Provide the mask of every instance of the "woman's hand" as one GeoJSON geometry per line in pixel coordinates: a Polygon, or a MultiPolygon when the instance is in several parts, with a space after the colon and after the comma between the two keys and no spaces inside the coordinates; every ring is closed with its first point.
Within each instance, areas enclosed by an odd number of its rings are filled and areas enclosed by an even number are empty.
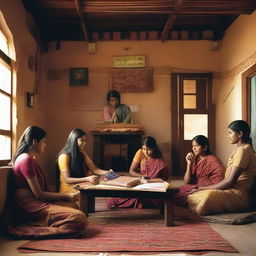
{"type": "Polygon", "coordinates": [[[111,169],[110,170],[105,172],[106,173],[99,178],[103,180],[103,181],[112,180],[120,176],[118,175],[111,169]]]}
{"type": "Polygon", "coordinates": [[[185,159],[186,159],[187,164],[191,164],[195,159],[195,155],[191,152],[187,154],[185,159]]]}
{"type": "Polygon", "coordinates": [[[118,121],[117,116],[117,114],[115,110],[112,114],[111,122],[114,123],[116,123],[118,121]]]}
{"type": "Polygon", "coordinates": [[[99,183],[99,176],[93,175],[87,177],[88,182],[89,182],[95,185],[99,183]]]}
{"type": "Polygon", "coordinates": [[[68,193],[67,196],[67,201],[73,202],[74,201],[78,201],[79,200],[80,192],[75,192],[77,193],[68,193]]]}
{"type": "Polygon", "coordinates": [[[205,190],[208,188],[206,187],[198,187],[193,189],[192,189],[190,193],[188,194],[190,194],[200,191],[205,190]]]}

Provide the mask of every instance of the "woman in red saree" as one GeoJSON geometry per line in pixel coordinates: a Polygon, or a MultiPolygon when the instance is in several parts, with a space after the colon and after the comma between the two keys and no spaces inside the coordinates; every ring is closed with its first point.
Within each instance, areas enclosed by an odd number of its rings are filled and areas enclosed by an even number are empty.
{"type": "Polygon", "coordinates": [[[224,178],[225,169],[220,160],[215,156],[211,152],[208,139],[202,135],[197,135],[192,140],[192,152],[188,153],[186,157],[187,166],[186,171],[184,177],[184,181],[185,185],[179,187],[179,192],[175,196],[175,203],[179,205],[187,205],[187,197],[192,191],[194,189],[200,186],[205,186],[218,183],[224,178]]]}
{"type": "MultiPolygon", "coordinates": [[[[150,136],[145,136],[142,141],[142,148],[137,151],[133,159],[132,163],[130,167],[129,173],[131,176],[145,178],[153,179],[158,178],[165,180],[167,180],[168,176],[168,169],[166,164],[163,159],[161,151],[159,149],[155,139],[150,136]]],[[[117,208],[121,207],[126,208],[141,208],[160,207],[160,200],[147,199],[127,198],[110,198],[107,202],[108,208],[117,208]]]]}

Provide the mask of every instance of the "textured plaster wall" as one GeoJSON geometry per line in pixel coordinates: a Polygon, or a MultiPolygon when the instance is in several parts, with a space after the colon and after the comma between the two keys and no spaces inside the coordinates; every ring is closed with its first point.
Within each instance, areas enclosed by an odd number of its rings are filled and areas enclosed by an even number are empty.
{"type": "Polygon", "coordinates": [[[216,151],[224,163],[226,163],[229,155],[235,149],[235,145],[230,145],[227,136],[227,125],[234,120],[242,119],[242,73],[252,65],[256,63],[256,46],[255,42],[256,38],[256,32],[255,28],[256,24],[256,11],[252,15],[241,15],[231,26],[226,32],[223,40],[221,43],[221,48],[220,52],[221,60],[220,62],[222,74],[221,82],[215,87],[216,101],[216,151]]]}
{"type": "MultiPolygon", "coordinates": [[[[93,71],[110,69],[112,66],[112,57],[124,55],[146,55],[146,66],[154,68],[154,91],[149,93],[124,93],[121,95],[123,103],[138,106],[138,112],[133,113],[135,123],[143,124],[147,135],[155,136],[164,154],[166,160],[170,166],[171,124],[171,76],[169,71],[190,72],[215,72],[219,71],[219,51],[211,51],[211,43],[207,41],[175,41],[162,43],[158,41],[121,41],[119,42],[96,42],[97,51],[96,54],[87,54],[87,45],[83,42],[62,42],[58,51],[53,42],[50,46],[48,52],[44,54],[43,59],[42,81],[43,87],[43,98],[46,99],[44,107],[45,113],[47,113],[45,121],[49,135],[48,137],[49,145],[47,160],[48,170],[53,170],[55,158],[58,151],[64,144],[68,134],[73,128],[78,127],[83,128],[87,132],[98,124],[98,120],[101,115],[101,110],[91,111],[71,109],[69,99],[69,92],[68,69],[72,67],[87,67],[93,71]],[[129,48],[128,52],[124,48],[129,48]]],[[[92,157],[92,136],[88,133],[87,153],[92,157]]],[[[89,79],[89,84],[87,88],[90,89],[90,76],[89,79]]],[[[102,100],[102,108],[104,104],[104,97],[102,100]]],[[[104,74],[98,74],[98,76],[104,76],[104,74]]]]}

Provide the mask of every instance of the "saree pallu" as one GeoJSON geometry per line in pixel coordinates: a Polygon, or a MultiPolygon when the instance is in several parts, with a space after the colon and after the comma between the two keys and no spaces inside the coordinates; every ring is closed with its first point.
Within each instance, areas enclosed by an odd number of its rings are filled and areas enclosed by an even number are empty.
{"type": "Polygon", "coordinates": [[[192,190],[200,186],[206,186],[218,183],[219,182],[224,178],[225,170],[225,169],[221,162],[218,158],[213,155],[207,155],[203,160],[199,161],[197,158],[191,167],[193,169],[191,170],[192,174],[191,184],[187,184],[179,187],[179,192],[175,195],[174,199],[176,204],[181,205],[186,205],[187,203],[187,199],[188,195],[192,192],[192,190]]]}
{"type": "Polygon", "coordinates": [[[250,206],[250,197],[248,193],[244,190],[240,188],[232,188],[234,189],[218,190],[205,190],[199,191],[188,196],[188,205],[190,210],[195,213],[201,215],[225,212],[238,212],[248,210],[250,206]]]}
{"type": "Polygon", "coordinates": [[[120,104],[116,109],[116,117],[114,121],[114,123],[132,123],[131,112],[129,106],[125,104],[120,104]]]}
{"type": "Polygon", "coordinates": [[[77,209],[77,205],[73,202],[57,201],[59,202],[45,204],[37,210],[30,210],[26,207],[24,208],[18,207],[17,211],[19,216],[14,215],[10,225],[7,226],[8,233],[16,238],[38,239],[51,238],[71,237],[81,235],[85,229],[88,223],[87,218],[84,213],[77,209]]]}
{"type": "MultiPolygon", "coordinates": [[[[109,208],[159,208],[161,205],[161,200],[155,199],[148,199],[126,198],[110,198],[107,200],[107,204],[109,208]]],[[[141,164],[140,173],[145,176],[152,178],[161,178],[165,180],[168,178],[168,175],[166,167],[167,167],[166,163],[160,158],[156,158],[158,159],[146,159],[148,160],[142,159],[141,164]]]]}

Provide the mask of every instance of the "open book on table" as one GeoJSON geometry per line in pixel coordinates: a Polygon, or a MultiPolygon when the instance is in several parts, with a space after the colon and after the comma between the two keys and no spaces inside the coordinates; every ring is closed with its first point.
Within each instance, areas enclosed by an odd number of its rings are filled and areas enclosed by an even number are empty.
{"type": "Polygon", "coordinates": [[[132,189],[137,190],[148,190],[161,192],[165,192],[169,186],[169,183],[165,181],[161,182],[151,183],[140,184],[132,188],[132,189]]]}

